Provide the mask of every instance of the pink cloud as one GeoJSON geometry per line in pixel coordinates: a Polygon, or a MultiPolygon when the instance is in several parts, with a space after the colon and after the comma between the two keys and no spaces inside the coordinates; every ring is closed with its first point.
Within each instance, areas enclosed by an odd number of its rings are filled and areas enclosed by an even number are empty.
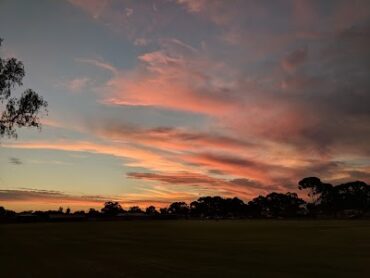
{"type": "Polygon", "coordinates": [[[211,115],[222,115],[232,111],[237,102],[231,90],[233,85],[228,78],[232,74],[232,70],[227,68],[224,64],[213,62],[198,53],[194,48],[176,40],[166,40],[162,42],[162,49],[139,56],[140,66],[135,70],[131,72],[125,72],[109,81],[106,88],[106,94],[105,103],[119,105],[152,106],[211,115]]]}
{"type": "MultiPolygon", "coordinates": [[[[225,173],[236,176],[249,178],[258,181],[262,183],[271,183],[272,179],[270,175],[266,171],[266,165],[263,163],[258,163],[257,161],[253,160],[240,156],[232,156],[227,154],[203,153],[196,153],[187,155],[184,159],[190,163],[191,163],[212,169],[217,169],[225,173]]],[[[273,166],[269,164],[269,168],[273,169],[273,166]]]]}

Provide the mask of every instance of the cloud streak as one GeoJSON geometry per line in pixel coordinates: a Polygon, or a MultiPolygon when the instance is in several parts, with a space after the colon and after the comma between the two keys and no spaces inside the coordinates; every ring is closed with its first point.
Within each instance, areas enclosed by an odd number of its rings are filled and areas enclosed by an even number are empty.
{"type": "Polygon", "coordinates": [[[162,184],[177,185],[184,185],[202,189],[205,190],[211,190],[214,194],[230,196],[238,196],[245,199],[250,199],[253,195],[266,193],[272,187],[265,187],[257,182],[246,179],[240,179],[228,180],[219,178],[215,178],[207,175],[187,172],[180,172],[167,174],[159,173],[142,173],[132,172],[127,174],[129,178],[131,178],[143,180],[160,182],[162,184]]]}

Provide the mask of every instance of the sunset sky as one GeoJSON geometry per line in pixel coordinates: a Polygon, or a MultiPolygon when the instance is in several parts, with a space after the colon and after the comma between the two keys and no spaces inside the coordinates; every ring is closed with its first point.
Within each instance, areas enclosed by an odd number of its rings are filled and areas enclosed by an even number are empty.
{"type": "Polygon", "coordinates": [[[48,116],[42,118],[43,130],[21,129],[17,139],[0,138],[0,205],[15,210],[69,207],[73,209],[100,208],[105,200],[118,200],[125,206],[154,204],[159,207],[178,200],[191,201],[205,195],[236,196],[246,201],[257,195],[275,191],[297,191],[297,182],[305,176],[318,176],[326,181],[338,183],[350,180],[370,181],[370,1],[240,0],[160,0],[156,1],[92,0],[46,1],[0,0],[0,36],[4,41],[0,51],[1,57],[15,57],[24,62],[26,73],[23,86],[16,93],[31,87],[49,102],[48,116]]]}

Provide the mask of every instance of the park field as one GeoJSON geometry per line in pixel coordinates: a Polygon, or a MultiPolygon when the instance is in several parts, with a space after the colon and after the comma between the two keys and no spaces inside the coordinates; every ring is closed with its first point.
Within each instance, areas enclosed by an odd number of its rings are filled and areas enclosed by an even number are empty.
{"type": "Polygon", "coordinates": [[[174,220],[170,221],[130,221],[108,222],[58,223],[8,224],[0,225],[0,277],[175,277],[316,277],[370,277],[370,221],[360,220],[345,221],[323,220],[318,221],[252,220],[196,221],[192,220],[174,220]]]}

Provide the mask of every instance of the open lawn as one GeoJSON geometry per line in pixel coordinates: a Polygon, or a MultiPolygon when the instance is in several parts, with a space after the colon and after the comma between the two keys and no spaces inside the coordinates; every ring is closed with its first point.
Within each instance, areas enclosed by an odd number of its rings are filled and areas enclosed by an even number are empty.
{"type": "Polygon", "coordinates": [[[131,221],[109,222],[59,223],[9,224],[0,225],[0,277],[158,277],[316,277],[370,277],[370,221],[268,221],[262,220],[226,221],[212,221],[174,220],[172,221],[131,221]]]}

